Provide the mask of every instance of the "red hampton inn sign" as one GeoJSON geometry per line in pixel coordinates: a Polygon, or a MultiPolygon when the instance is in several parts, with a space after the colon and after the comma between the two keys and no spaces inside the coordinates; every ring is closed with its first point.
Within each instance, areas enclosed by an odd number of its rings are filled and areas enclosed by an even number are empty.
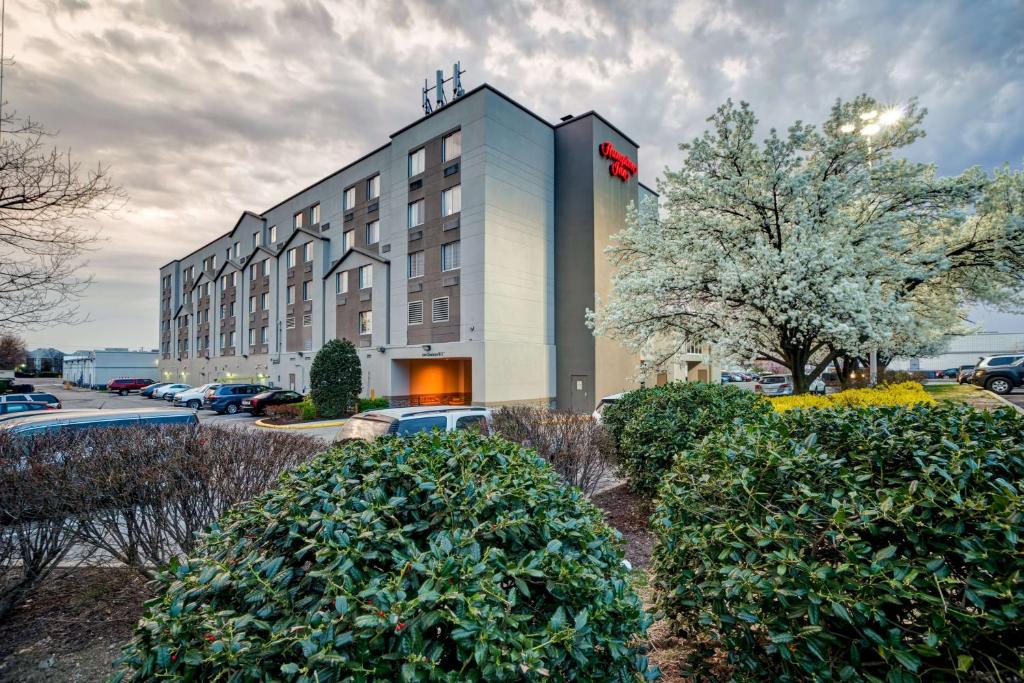
{"type": "Polygon", "coordinates": [[[638,169],[637,164],[624,154],[615,149],[614,145],[608,141],[604,141],[598,146],[599,154],[612,162],[609,167],[609,171],[610,175],[617,177],[623,182],[627,182],[631,176],[636,174],[638,169]]]}

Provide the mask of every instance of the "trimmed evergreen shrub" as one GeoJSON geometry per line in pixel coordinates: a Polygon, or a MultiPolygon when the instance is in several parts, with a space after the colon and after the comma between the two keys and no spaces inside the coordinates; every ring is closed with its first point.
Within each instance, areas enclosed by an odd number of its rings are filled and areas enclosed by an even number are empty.
{"type": "Polygon", "coordinates": [[[308,465],[283,476],[279,487],[231,511],[209,529],[196,556],[160,574],[161,595],[149,603],[123,661],[129,679],[364,681],[636,680],[643,675],[654,676],[638,643],[650,621],[631,587],[617,535],[579,491],[562,485],[554,472],[534,453],[507,441],[466,432],[431,433],[409,438],[385,437],[370,444],[355,442],[322,455],[308,465]]]}
{"type": "Polygon", "coordinates": [[[354,345],[347,339],[331,339],[316,354],[310,370],[310,396],[316,408],[314,415],[326,418],[331,418],[350,413],[355,406],[358,396],[362,389],[360,361],[354,345]]]}
{"type": "Polygon", "coordinates": [[[733,386],[695,382],[677,382],[630,392],[606,408],[601,420],[612,432],[617,444],[619,468],[628,479],[631,490],[640,493],[653,494],[678,453],[693,446],[708,434],[730,424],[739,418],[756,420],[770,413],[772,408],[764,398],[733,386]]]}
{"type": "Polygon", "coordinates": [[[1010,409],[981,413],[963,405],[798,410],[712,435],[677,460],[662,488],[654,525],[658,540],[654,561],[659,604],[685,633],[710,633],[728,654],[738,680],[1018,680],[1024,673],[1024,547],[1021,543],[1024,483],[1024,419],[1010,409]]]}

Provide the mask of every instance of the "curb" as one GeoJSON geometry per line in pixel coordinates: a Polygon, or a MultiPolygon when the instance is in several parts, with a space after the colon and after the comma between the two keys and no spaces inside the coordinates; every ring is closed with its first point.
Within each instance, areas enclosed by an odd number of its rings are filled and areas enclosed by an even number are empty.
{"type": "Polygon", "coordinates": [[[1002,396],[995,393],[989,390],[985,389],[983,391],[996,399],[1006,405],[1021,413],[1024,413],[1024,408],[1020,407],[1002,396]]]}
{"type": "Polygon", "coordinates": [[[267,423],[265,418],[255,422],[256,426],[269,429],[294,430],[315,429],[315,428],[340,426],[346,423],[348,420],[337,420],[321,421],[284,425],[275,425],[267,423]]]}

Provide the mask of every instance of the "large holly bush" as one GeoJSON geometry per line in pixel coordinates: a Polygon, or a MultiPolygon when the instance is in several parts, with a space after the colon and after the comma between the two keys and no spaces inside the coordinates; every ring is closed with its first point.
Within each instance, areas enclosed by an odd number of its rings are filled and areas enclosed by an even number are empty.
{"type": "Polygon", "coordinates": [[[130,679],[361,681],[633,680],[652,675],[639,643],[649,622],[622,563],[619,537],[576,489],[567,488],[536,454],[504,440],[467,433],[434,433],[407,439],[387,436],[371,444],[351,444],[318,457],[312,463],[284,476],[277,488],[230,512],[209,530],[194,557],[160,574],[161,594],[149,604],[123,660],[130,679]]]}
{"type": "Polygon", "coordinates": [[[771,412],[771,405],[759,395],[732,386],[695,382],[669,384],[630,392],[608,407],[602,415],[602,420],[612,432],[617,444],[619,465],[631,488],[638,493],[653,494],[678,453],[691,447],[708,434],[730,424],[739,418],[756,420],[771,412]]]}
{"type": "Polygon", "coordinates": [[[315,414],[326,418],[335,417],[352,412],[362,388],[361,367],[357,352],[352,342],[346,339],[329,340],[315,355],[310,371],[310,393],[315,409],[315,414]]]}
{"type": "Polygon", "coordinates": [[[798,410],[712,435],[676,461],[662,489],[654,523],[658,539],[654,564],[660,604],[685,632],[711,634],[728,653],[738,680],[1018,680],[1024,672],[1024,546],[1021,542],[1024,483],[1024,419],[1011,410],[982,413],[961,405],[931,406],[798,410]]]}

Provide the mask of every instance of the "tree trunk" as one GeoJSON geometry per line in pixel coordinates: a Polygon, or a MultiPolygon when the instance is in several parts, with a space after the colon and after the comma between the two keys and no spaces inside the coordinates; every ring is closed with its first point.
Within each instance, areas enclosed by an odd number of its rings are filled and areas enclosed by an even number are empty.
{"type": "Polygon", "coordinates": [[[833,362],[841,388],[845,389],[849,388],[851,375],[858,366],[858,359],[847,355],[839,355],[833,362]]]}

